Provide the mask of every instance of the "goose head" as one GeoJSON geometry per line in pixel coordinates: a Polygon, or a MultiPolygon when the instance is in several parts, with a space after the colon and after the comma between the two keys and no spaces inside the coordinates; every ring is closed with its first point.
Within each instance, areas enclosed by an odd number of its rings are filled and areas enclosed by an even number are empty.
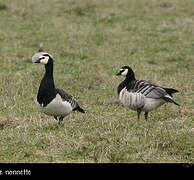
{"type": "Polygon", "coordinates": [[[32,62],[37,63],[39,63],[44,65],[53,64],[54,63],[54,59],[53,58],[50,54],[46,53],[41,54],[38,58],[35,58],[37,59],[32,62]]]}
{"type": "Polygon", "coordinates": [[[120,70],[116,75],[119,76],[123,76],[130,79],[130,80],[134,80],[135,79],[135,75],[133,70],[128,66],[123,66],[120,70]]]}

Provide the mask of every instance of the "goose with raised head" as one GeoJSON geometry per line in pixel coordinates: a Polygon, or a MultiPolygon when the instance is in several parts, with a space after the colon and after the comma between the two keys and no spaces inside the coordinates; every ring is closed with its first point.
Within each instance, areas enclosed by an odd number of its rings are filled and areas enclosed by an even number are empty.
{"type": "Polygon", "coordinates": [[[32,58],[33,63],[39,63],[44,65],[45,67],[45,73],[43,78],[41,81],[36,101],[41,111],[42,112],[48,115],[53,116],[57,121],[59,116],[59,124],[63,119],[64,117],[71,113],[71,112],[76,110],[82,113],[86,113],[85,112],[79,105],[77,101],[73,96],[62,89],[55,88],[54,80],[53,75],[53,70],[54,62],[53,57],[49,54],[45,52],[38,52],[40,53],[36,53],[32,58]]]}

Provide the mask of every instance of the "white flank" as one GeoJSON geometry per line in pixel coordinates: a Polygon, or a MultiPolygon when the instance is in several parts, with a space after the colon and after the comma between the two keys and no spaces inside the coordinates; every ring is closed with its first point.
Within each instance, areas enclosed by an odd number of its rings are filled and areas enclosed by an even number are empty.
{"type": "Polygon", "coordinates": [[[142,108],[142,111],[144,111],[148,112],[153,110],[157,108],[166,102],[165,100],[161,99],[146,98],[143,94],[139,93],[136,93],[128,92],[126,88],[125,88],[120,92],[119,97],[120,100],[123,105],[128,107],[133,110],[137,110],[138,108],[142,108]]]}
{"type": "Polygon", "coordinates": [[[140,93],[136,93],[128,92],[126,88],[124,88],[120,93],[119,98],[122,104],[130,108],[130,109],[137,110],[137,108],[142,108],[144,105],[145,96],[140,93]]]}
{"type": "Polygon", "coordinates": [[[65,101],[64,102],[59,94],[57,94],[55,98],[45,107],[42,106],[37,102],[39,109],[40,107],[41,112],[42,112],[48,115],[55,116],[65,116],[69,114],[72,110],[71,104],[69,102],[65,101]]]}

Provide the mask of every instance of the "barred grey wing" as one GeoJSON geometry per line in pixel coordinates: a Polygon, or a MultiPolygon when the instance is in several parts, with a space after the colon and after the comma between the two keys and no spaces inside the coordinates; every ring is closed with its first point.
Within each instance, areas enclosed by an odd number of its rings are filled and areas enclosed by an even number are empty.
{"type": "Polygon", "coordinates": [[[155,86],[157,87],[152,88],[150,92],[146,95],[146,97],[155,99],[159,99],[165,97],[163,96],[167,95],[167,93],[163,88],[159,87],[155,86]]]}
{"type": "Polygon", "coordinates": [[[78,103],[77,102],[75,98],[70,94],[62,89],[60,89],[56,88],[56,93],[60,94],[60,95],[64,101],[66,101],[70,103],[73,108],[76,108],[78,103]]]}

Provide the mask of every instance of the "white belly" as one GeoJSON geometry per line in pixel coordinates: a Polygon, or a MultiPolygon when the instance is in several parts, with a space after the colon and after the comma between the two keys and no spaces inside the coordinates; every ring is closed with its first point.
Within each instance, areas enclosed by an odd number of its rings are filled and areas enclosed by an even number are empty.
{"type": "Polygon", "coordinates": [[[37,99],[36,101],[38,106],[41,112],[42,112],[48,115],[55,116],[65,116],[69,114],[72,110],[71,104],[69,102],[65,101],[64,102],[59,94],[57,94],[55,98],[45,107],[44,107],[38,103],[37,99]]]}
{"type": "Polygon", "coordinates": [[[145,111],[151,111],[157,108],[165,103],[165,100],[161,99],[146,98],[145,99],[145,104],[142,110],[145,111]]]}

